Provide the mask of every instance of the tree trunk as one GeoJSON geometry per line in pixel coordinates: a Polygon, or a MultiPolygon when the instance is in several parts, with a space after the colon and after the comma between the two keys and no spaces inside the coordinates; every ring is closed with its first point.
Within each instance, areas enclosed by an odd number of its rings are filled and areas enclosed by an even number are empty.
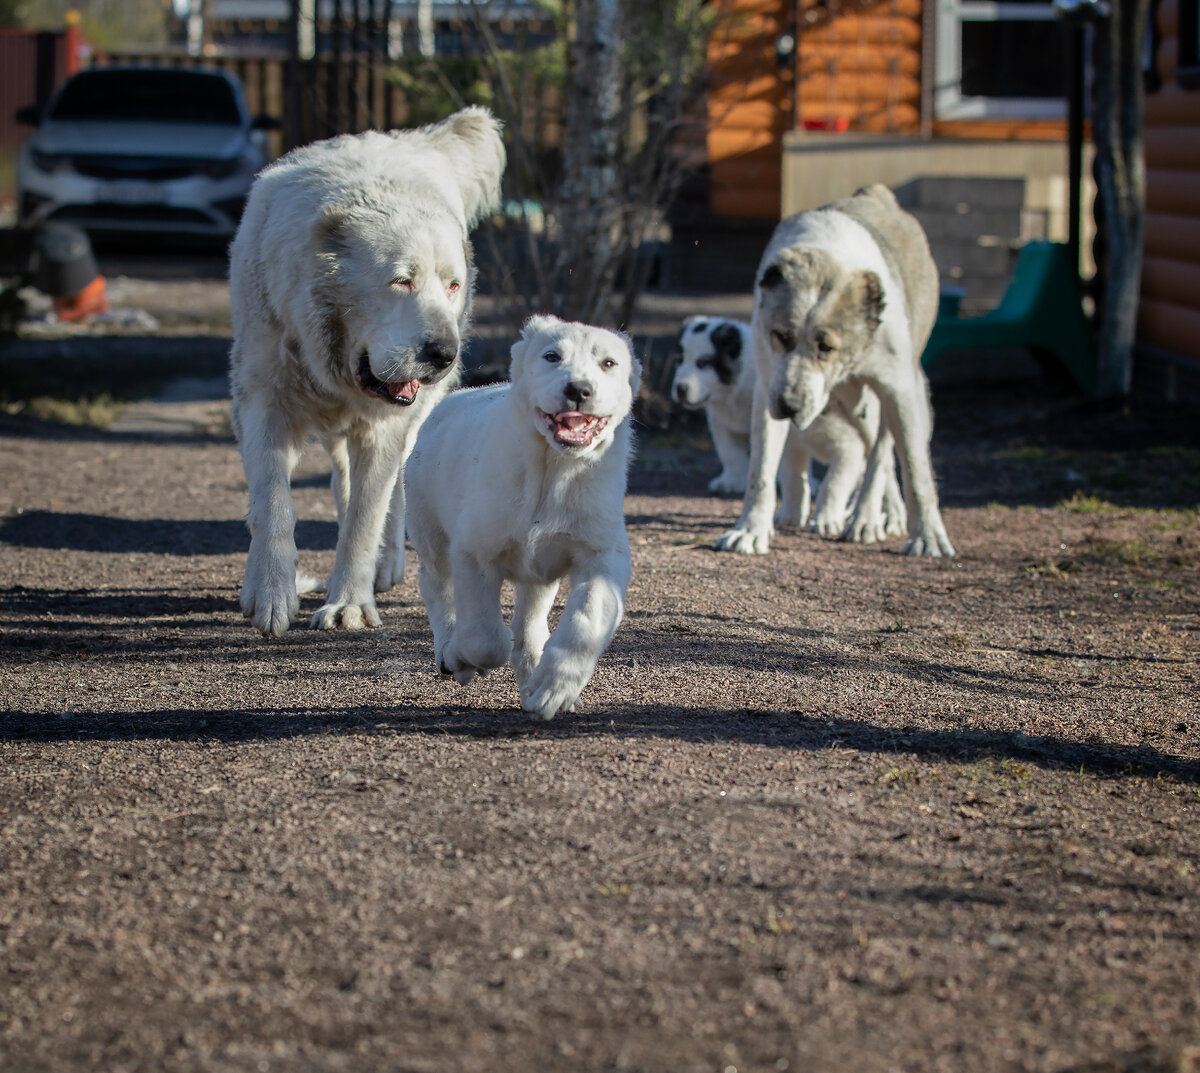
{"type": "Polygon", "coordinates": [[[1139,302],[1143,249],[1145,193],[1145,169],[1143,149],[1144,90],[1142,60],[1149,0],[1112,0],[1112,16],[1096,24],[1095,66],[1096,92],[1093,126],[1096,155],[1096,177],[1106,239],[1106,262],[1103,273],[1104,286],[1099,308],[1097,394],[1106,398],[1128,396],[1131,387],[1134,345],[1139,302]]]}
{"type": "Polygon", "coordinates": [[[617,187],[618,124],[621,110],[617,0],[577,0],[575,33],[570,44],[561,218],[562,259],[568,270],[566,293],[560,296],[563,316],[602,323],[609,319],[616,262],[612,246],[618,230],[619,194],[617,187]],[[570,266],[612,266],[609,271],[572,271],[570,266]]]}

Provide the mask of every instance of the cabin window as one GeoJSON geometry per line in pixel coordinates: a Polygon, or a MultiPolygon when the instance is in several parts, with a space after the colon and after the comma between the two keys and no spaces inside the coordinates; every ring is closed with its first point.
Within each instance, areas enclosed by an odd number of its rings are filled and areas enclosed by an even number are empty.
{"type": "Polygon", "coordinates": [[[1068,35],[1049,0],[937,0],[935,111],[938,119],[999,118],[1058,118],[1066,115],[1068,35]]]}
{"type": "Polygon", "coordinates": [[[1196,0],[1181,0],[1179,8],[1179,31],[1178,62],[1176,79],[1180,86],[1191,90],[1200,89],[1200,2],[1196,0]]]}

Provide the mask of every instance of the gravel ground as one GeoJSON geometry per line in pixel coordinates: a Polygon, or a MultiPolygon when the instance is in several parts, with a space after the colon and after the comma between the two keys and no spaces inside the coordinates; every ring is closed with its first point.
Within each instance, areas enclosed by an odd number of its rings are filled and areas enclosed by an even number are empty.
{"type": "MultiPolygon", "coordinates": [[[[1105,410],[1050,396],[1029,380],[939,386],[934,456],[956,560],[908,561],[892,543],[860,549],[789,530],[766,557],[723,556],[708,548],[739,508],[704,493],[715,463],[697,426],[643,427],[626,509],[635,562],[627,616],[575,715],[544,725],[522,717],[508,671],[462,689],[437,677],[411,561],[404,585],[381,600],[384,628],[357,635],[296,629],[270,643],[244,625],[236,604],[245,547],[245,486],[218,397],[138,405],[106,432],[0,415],[0,1067],[7,1071],[741,1071],[1193,1073],[1200,1069],[1200,446],[1194,412],[1105,410]]],[[[311,452],[295,478],[302,567],[329,569],[336,529],[323,458],[311,452]]]]}

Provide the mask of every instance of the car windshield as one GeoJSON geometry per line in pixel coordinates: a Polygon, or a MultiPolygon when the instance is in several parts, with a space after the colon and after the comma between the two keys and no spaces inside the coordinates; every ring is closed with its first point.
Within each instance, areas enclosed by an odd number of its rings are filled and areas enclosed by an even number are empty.
{"type": "Polygon", "coordinates": [[[51,118],[75,120],[122,120],[222,124],[239,125],[241,118],[235,97],[230,85],[224,78],[195,72],[140,70],[119,71],[99,70],[79,74],[66,84],[51,113],[51,118]]]}

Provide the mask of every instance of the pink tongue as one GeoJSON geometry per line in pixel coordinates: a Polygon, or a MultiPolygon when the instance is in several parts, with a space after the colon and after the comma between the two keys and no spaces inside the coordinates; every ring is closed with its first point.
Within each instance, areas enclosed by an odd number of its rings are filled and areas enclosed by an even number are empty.
{"type": "Polygon", "coordinates": [[[391,397],[402,399],[410,403],[416,397],[420,384],[419,380],[414,379],[406,382],[390,383],[387,384],[387,390],[391,397]]]}
{"type": "Polygon", "coordinates": [[[590,420],[589,416],[577,411],[560,412],[555,415],[555,420],[558,425],[564,427],[569,430],[573,431],[587,426],[590,420]]]}

